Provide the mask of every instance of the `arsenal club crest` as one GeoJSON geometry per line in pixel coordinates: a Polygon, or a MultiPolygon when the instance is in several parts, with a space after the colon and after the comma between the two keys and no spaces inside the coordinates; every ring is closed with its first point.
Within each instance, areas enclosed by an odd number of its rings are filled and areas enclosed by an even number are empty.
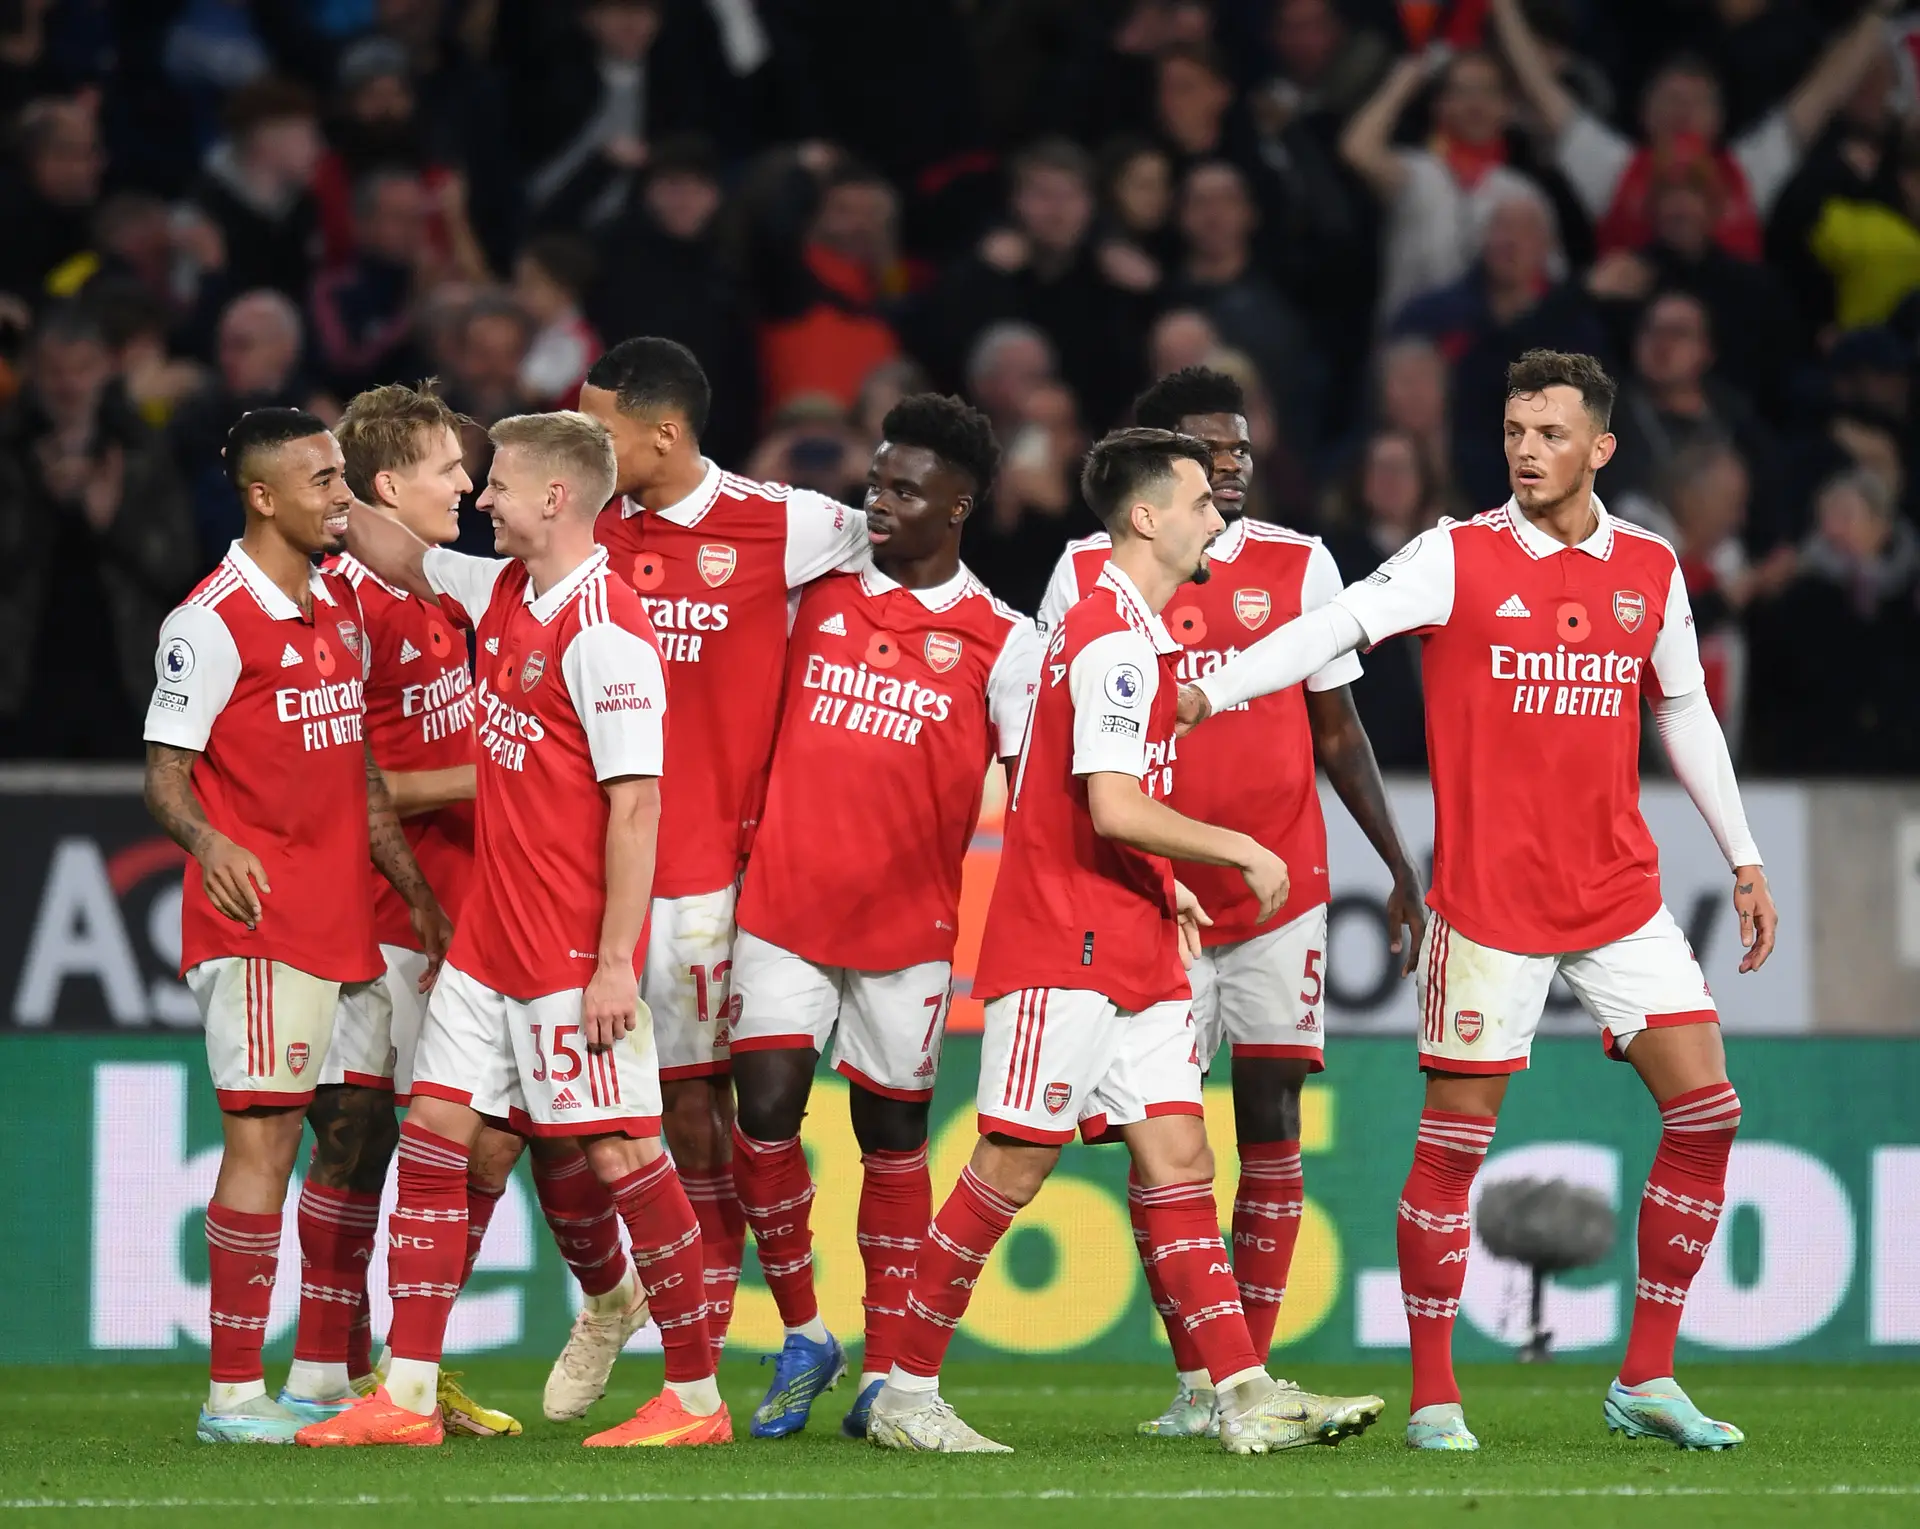
{"type": "Polygon", "coordinates": [[[544,674],[545,666],[544,652],[537,650],[527,656],[522,664],[519,679],[520,687],[523,693],[532,691],[539,683],[544,674]]]}
{"type": "Polygon", "coordinates": [[[1043,1101],[1048,1114],[1057,1116],[1068,1104],[1072,1095],[1072,1086],[1066,1083],[1057,1081],[1047,1084],[1043,1093],[1043,1101]]]}
{"type": "Polygon", "coordinates": [[[1613,598],[1613,613],[1618,624],[1626,632],[1631,634],[1640,627],[1645,615],[1645,596],[1638,590],[1615,591],[1613,598]]]}
{"type": "Polygon", "coordinates": [[[704,544],[698,550],[696,564],[700,576],[708,586],[716,588],[724,584],[732,577],[737,565],[737,551],[733,546],[722,544],[704,544]]]}
{"type": "Polygon", "coordinates": [[[926,635],[923,647],[924,656],[929,667],[937,673],[944,673],[954,668],[962,655],[963,647],[961,639],[949,633],[936,631],[926,635]]]}
{"type": "Polygon", "coordinates": [[[1459,1040],[1463,1045],[1470,1045],[1476,1042],[1484,1031],[1484,1016],[1480,1011],[1460,1010],[1454,1014],[1454,1027],[1459,1040]]]}
{"type": "Polygon", "coordinates": [[[1233,601],[1234,613],[1244,626],[1252,630],[1257,630],[1269,620],[1272,606],[1270,594],[1264,589],[1241,589],[1235,593],[1233,601]]]}
{"type": "Polygon", "coordinates": [[[350,621],[342,621],[337,624],[340,637],[348,652],[356,658],[360,657],[360,635],[357,625],[350,621]]]}
{"type": "Polygon", "coordinates": [[[297,1076],[303,1072],[310,1058],[310,1048],[306,1042],[292,1042],[286,1048],[285,1055],[290,1071],[297,1076]]]}

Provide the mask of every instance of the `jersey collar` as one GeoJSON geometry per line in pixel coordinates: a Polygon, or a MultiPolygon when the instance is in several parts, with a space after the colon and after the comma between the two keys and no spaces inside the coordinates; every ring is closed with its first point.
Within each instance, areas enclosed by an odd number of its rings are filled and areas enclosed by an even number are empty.
{"type": "Polygon", "coordinates": [[[396,600],[404,601],[411,598],[410,593],[387,582],[371,569],[350,554],[342,554],[339,563],[339,570],[353,582],[363,579],[371,582],[396,600]]]}
{"type": "Polygon", "coordinates": [[[1597,519],[1596,529],[1587,539],[1571,548],[1537,527],[1528,519],[1511,496],[1503,509],[1511,532],[1524,550],[1535,559],[1543,559],[1566,551],[1580,551],[1602,561],[1609,559],[1614,539],[1612,517],[1596,494],[1592,500],[1597,519]]]}
{"type": "Polygon", "coordinates": [[[1246,524],[1244,515],[1233,520],[1215,541],[1210,549],[1209,560],[1216,562],[1233,562],[1245,546],[1247,538],[1246,524]]]}
{"type": "MultiPolygon", "coordinates": [[[[975,580],[963,563],[952,578],[935,587],[906,591],[930,611],[937,613],[950,609],[968,594],[975,580]]],[[[858,572],[862,588],[869,597],[876,597],[891,591],[900,590],[904,587],[881,571],[869,558],[858,572]]]]}
{"type": "MultiPolygon", "coordinates": [[[[694,491],[680,501],[652,513],[677,525],[690,528],[706,515],[718,497],[723,474],[717,464],[703,457],[703,477],[694,491]]],[[[644,513],[643,507],[629,496],[623,496],[620,511],[622,519],[629,519],[644,513]]]]}
{"type": "Polygon", "coordinates": [[[544,626],[550,624],[556,615],[578,594],[585,583],[608,564],[608,556],[604,547],[596,545],[593,553],[572,571],[541,595],[536,598],[531,578],[526,585],[522,598],[534,618],[544,626]]]}
{"type": "Polygon", "coordinates": [[[1171,654],[1179,651],[1179,646],[1169,634],[1157,613],[1153,612],[1130,578],[1115,563],[1109,562],[1103,567],[1097,583],[1113,590],[1122,615],[1132,626],[1150,639],[1157,654],[1171,654]]]}
{"type": "MultiPolygon", "coordinates": [[[[231,545],[225,561],[231,566],[262,610],[273,620],[302,620],[301,608],[264,573],[236,539],[231,545]]],[[[309,587],[317,602],[332,606],[335,602],[318,568],[310,568],[309,587]]]]}

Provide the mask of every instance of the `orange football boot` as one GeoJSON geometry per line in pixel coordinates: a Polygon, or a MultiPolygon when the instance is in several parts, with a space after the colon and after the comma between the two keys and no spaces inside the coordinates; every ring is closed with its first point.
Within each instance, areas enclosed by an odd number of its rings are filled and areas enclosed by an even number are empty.
{"type": "Polygon", "coordinates": [[[307,1425],[294,1436],[297,1444],[315,1447],[390,1445],[423,1447],[443,1444],[445,1435],[440,1411],[424,1417],[392,1402],[384,1384],[333,1418],[307,1425]]]}
{"type": "Polygon", "coordinates": [[[668,1390],[646,1403],[632,1418],[614,1428],[588,1438],[583,1443],[588,1447],[672,1447],[733,1443],[733,1436],[730,1414],[724,1404],[711,1416],[700,1416],[687,1411],[676,1395],[668,1390]]]}

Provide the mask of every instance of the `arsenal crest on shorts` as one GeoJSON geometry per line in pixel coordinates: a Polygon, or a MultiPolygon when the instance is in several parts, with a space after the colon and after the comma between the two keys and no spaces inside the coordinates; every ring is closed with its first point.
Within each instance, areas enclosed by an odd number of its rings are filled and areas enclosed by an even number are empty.
{"type": "Polygon", "coordinates": [[[1626,633],[1634,633],[1640,626],[1645,616],[1645,596],[1638,590],[1621,590],[1614,593],[1613,600],[1613,610],[1617,623],[1626,633]]]}
{"type": "Polygon", "coordinates": [[[309,1044],[302,1042],[292,1042],[286,1048],[286,1061],[291,1071],[297,1076],[303,1072],[309,1060],[310,1054],[309,1044]]]}
{"type": "Polygon", "coordinates": [[[923,647],[924,656],[929,667],[938,673],[945,673],[954,667],[962,656],[963,646],[961,639],[949,633],[934,631],[926,636],[923,647]]]}
{"type": "Polygon", "coordinates": [[[1463,1010],[1454,1012],[1454,1027],[1461,1044],[1470,1045],[1478,1040],[1484,1030],[1484,1015],[1478,1011],[1463,1010]]]}
{"type": "Polygon", "coordinates": [[[536,650],[526,657],[521,667],[519,682],[523,693],[529,692],[537,686],[544,674],[545,660],[543,651],[536,650]]]}
{"type": "Polygon", "coordinates": [[[1057,1081],[1047,1084],[1043,1092],[1043,1102],[1049,1114],[1057,1116],[1068,1104],[1072,1095],[1072,1086],[1066,1083],[1057,1081]]]}
{"type": "Polygon", "coordinates": [[[1256,631],[1268,621],[1271,611],[1271,597],[1265,589],[1242,589],[1235,592],[1233,603],[1234,613],[1243,625],[1256,631]]]}
{"type": "Polygon", "coordinates": [[[698,550],[696,564],[700,576],[709,587],[718,587],[726,583],[734,573],[737,563],[737,551],[733,546],[722,544],[703,544],[698,550]]]}

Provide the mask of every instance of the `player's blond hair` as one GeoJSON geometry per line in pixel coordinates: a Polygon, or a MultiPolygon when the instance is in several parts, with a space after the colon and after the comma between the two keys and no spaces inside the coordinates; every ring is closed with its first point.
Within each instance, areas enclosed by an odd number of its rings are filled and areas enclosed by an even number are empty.
{"type": "Polygon", "coordinates": [[[616,458],[611,436],[603,425],[584,413],[573,410],[505,417],[489,430],[489,438],[496,449],[512,447],[526,451],[544,465],[555,470],[576,490],[589,514],[596,514],[612,497],[616,479],[616,458]]]}
{"type": "Polygon", "coordinates": [[[472,422],[451,408],[436,392],[437,380],[429,377],[412,387],[397,383],[382,385],[360,393],[346,407],[334,432],[343,452],[348,486],[364,502],[376,502],[373,480],[378,473],[411,467],[424,460],[443,430],[451,430],[458,440],[462,426],[472,422]]]}

